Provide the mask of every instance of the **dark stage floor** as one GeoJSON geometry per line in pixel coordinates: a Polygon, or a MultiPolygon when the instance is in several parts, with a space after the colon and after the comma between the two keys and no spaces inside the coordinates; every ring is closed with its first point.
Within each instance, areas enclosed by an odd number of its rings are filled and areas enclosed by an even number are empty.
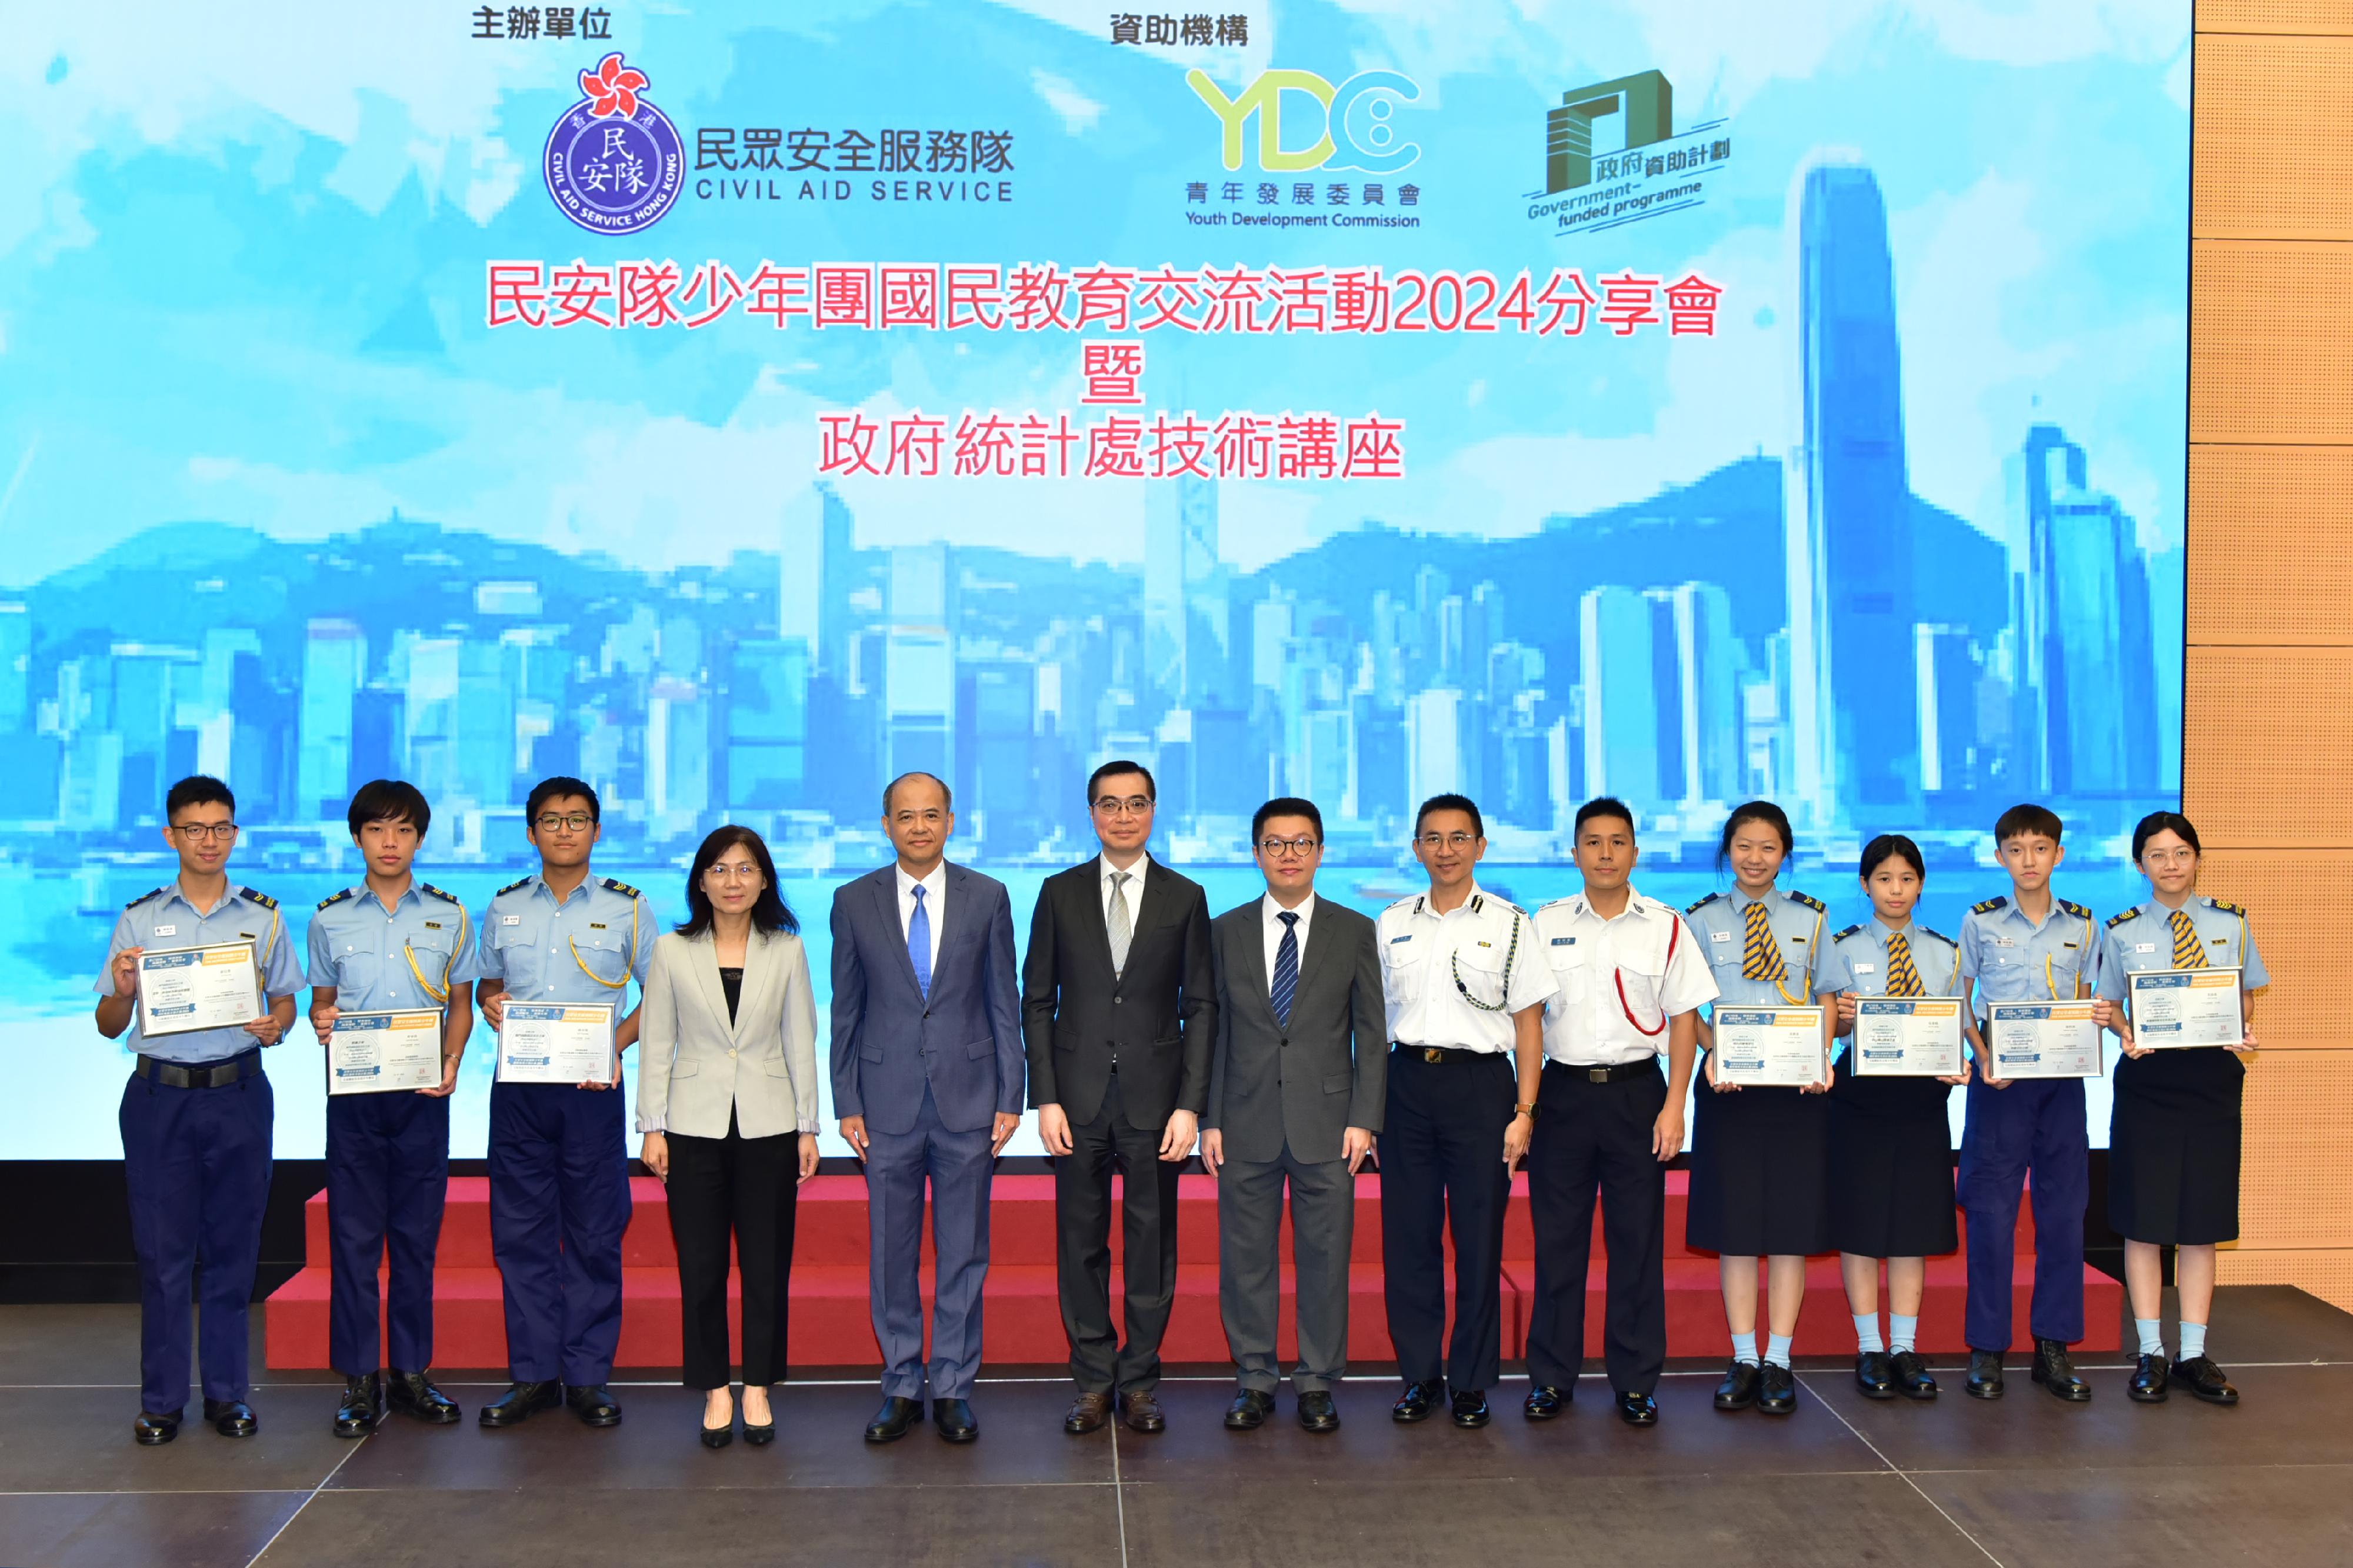
{"type": "Polygon", "coordinates": [[[672,1385],[622,1384],[626,1423],[593,1433],[560,1411],[494,1435],[471,1421],[486,1384],[447,1380],[470,1418],[455,1429],[396,1423],[356,1444],[329,1434],[333,1392],[318,1379],[276,1378],[256,1393],[261,1435],[234,1443],[193,1422],[169,1447],[132,1446],[136,1319],[132,1308],[0,1307],[0,1564],[532,1564],[883,1561],[915,1563],[1600,1563],[2124,1564],[2242,1561],[2276,1568],[2353,1562],[2353,1318],[2284,1287],[2224,1289],[2214,1345],[2245,1396],[2239,1408],[2130,1405],[2114,1365],[2093,1370],[2094,1403],[2063,1407],[2013,1373],[2009,1398],[1989,1405],[1961,1396],[1957,1374],[1933,1406],[1862,1401],[1841,1365],[1803,1370],[1800,1409],[1784,1421],[1709,1408],[1715,1369],[1670,1374],[1656,1430],[1623,1428],[1599,1379],[1586,1379],[1572,1414],[1540,1428],[1517,1415],[1521,1380],[1506,1380],[1489,1429],[1393,1426],[1388,1376],[1368,1373],[1342,1390],[1343,1430],[1315,1438],[1290,1425],[1287,1391],[1275,1423],[1240,1436],[1219,1426],[1230,1384],[1219,1375],[1170,1382],[1166,1433],[1066,1438],[1058,1428],[1069,1385],[1049,1377],[987,1381],[974,1402],[984,1431],[974,1447],[949,1448],[924,1428],[886,1449],[859,1439],[877,1396],[871,1383],[796,1383],[778,1394],[779,1441],[707,1453],[693,1441],[700,1399],[672,1385]]]}

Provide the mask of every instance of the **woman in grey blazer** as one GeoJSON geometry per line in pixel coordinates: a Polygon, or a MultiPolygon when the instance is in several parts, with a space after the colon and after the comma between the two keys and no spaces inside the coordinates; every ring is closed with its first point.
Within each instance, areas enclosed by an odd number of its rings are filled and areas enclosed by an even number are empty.
{"type": "Polygon", "coordinates": [[[657,942],[643,984],[637,1120],[647,1169],[664,1180],[681,1280],[684,1384],[707,1392],[701,1441],[713,1449],[732,1441],[733,1420],[726,1305],[731,1233],[741,1272],[744,1432],[747,1442],[764,1445],[775,1436],[767,1386],[784,1377],[797,1187],[818,1169],[814,996],[797,921],[779,895],[772,858],[758,835],[740,826],[714,829],[697,850],[688,879],[689,919],[657,942]]]}

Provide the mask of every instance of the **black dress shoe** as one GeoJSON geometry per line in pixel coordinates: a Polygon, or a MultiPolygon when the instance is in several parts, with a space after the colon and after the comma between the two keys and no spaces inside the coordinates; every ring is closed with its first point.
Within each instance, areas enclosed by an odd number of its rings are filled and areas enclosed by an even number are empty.
{"type": "Polygon", "coordinates": [[[478,1415],[479,1425],[487,1427],[501,1427],[519,1424],[535,1413],[554,1408],[562,1402],[563,1393],[560,1384],[553,1381],[521,1381],[512,1384],[505,1392],[481,1407],[478,1415]]]}
{"type": "Polygon", "coordinates": [[[1450,1394],[1451,1418],[1457,1427],[1468,1429],[1482,1427],[1490,1423],[1491,1413],[1483,1390],[1456,1390],[1450,1394]]]}
{"type": "Polygon", "coordinates": [[[2171,1382],[2179,1384],[2201,1401],[2222,1405],[2233,1405],[2240,1400],[2238,1392],[2216,1363],[2202,1355],[2173,1363],[2168,1374],[2171,1382]]]}
{"type": "Polygon", "coordinates": [[[2002,1358],[2000,1352],[1972,1349],[1964,1391],[1972,1397],[1989,1400],[2000,1398],[2004,1391],[2002,1358]]]}
{"type": "Polygon", "coordinates": [[[1443,1382],[1408,1382],[1392,1408],[1392,1419],[1399,1423],[1416,1423],[1426,1419],[1434,1402],[1445,1396],[1443,1382]]]}
{"type": "Polygon", "coordinates": [[[334,1436],[349,1439],[361,1437],[372,1432],[383,1415],[383,1402],[376,1374],[372,1373],[349,1377],[332,1422],[334,1436]]]}
{"type": "Polygon", "coordinates": [[[2158,1354],[2140,1354],[2127,1387],[2128,1397],[2134,1402],[2147,1404],[2163,1403],[2167,1401],[2169,1363],[2167,1355],[2158,1354]]]}
{"type": "Polygon", "coordinates": [[[141,1446],[159,1446],[173,1441],[177,1436],[182,1415],[180,1412],[160,1415],[142,1411],[134,1421],[134,1441],[141,1446]]]}
{"type": "Polygon", "coordinates": [[[1550,1420],[1563,1414],[1573,1400],[1573,1389],[1550,1384],[1533,1384],[1523,1404],[1524,1415],[1530,1421],[1550,1420]]]}
{"type": "Polygon", "coordinates": [[[755,1425],[745,1416],[742,1423],[744,1438],[748,1446],[765,1446],[774,1441],[776,1434],[772,1403],[769,1420],[755,1425]]]}
{"type": "Polygon", "coordinates": [[[1258,1429],[1275,1407],[1272,1394],[1260,1390],[1244,1388],[1238,1392],[1224,1415],[1224,1425],[1228,1430],[1245,1431],[1258,1429]]]}
{"type": "Polygon", "coordinates": [[[864,1436],[867,1442],[880,1444],[894,1441],[905,1436],[923,1416],[923,1406],[921,1401],[899,1396],[886,1396],[877,1413],[865,1428],[864,1436]]]}
{"type": "Polygon", "coordinates": [[[1314,1433],[1328,1433],[1336,1430],[1340,1423],[1334,1397],[1328,1391],[1315,1390],[1299,1394],[1297,1403],[1297,1420],[1303,1429],[1314,1433]]]}
{"type": "Polygon", "coordinates": [[[242,1400],[216,1401],[206,1399],[204,1404],[205,1418],[213,1424],[216,1431],[224,1436],[243,1438],[254,1436],[258,1430],[258,1418],[248,1404],[242,1400]]]}
{"type": "Polygon", "coordinates": [[[607,1387],[600,1385],[584,1387],[569,1387],[565,1390],[565,1402],[586,1426],[601,1428],[617,1426],[622,1418],[621,1407],[607,1387]]]}
{"type": "Polygon", "coordinates": [[[1889,1358],[1889,1370],[1897,1392],[1906,1398],[1921,1401],[1935,1400],[1939,1393],[1938,1385],[1929,1373],[1923,1360],[1915,1351],[1894,1352],[1889,1358]]]}
{"type": "Polygon", "coordinates": [[[1729,1412],[1747,1409],[1758,1402],[1763,1373],[1757,1363],[1735,1360],[1728,1365],[1726,1373],[1715,1392],[1714,1405],[1717,1410],[1729,1412]]]}
{"type": "Polygon", "coordinates": [[[1643,1393],[1621,1392],[1616,1395],[1616,1406],[1620,1418],[1629,1425],[1638,1426],[1653,1426],[1658,1421],[1657,1406],[1652,1395],[1643,1393]]]}
{"type": "Polygon", "coordinates": [[[2035,1362],[2031,1373],[2031,1381],[2043,1387],[2055,1397],[2070,1403],[2088,1402],[2092,1396],[2092,1387],[2073,1369],[2067,1347],[2062,1341],[2038,1340],[2035,1362]]]}
{"type": "Polygon", "coordinates": [[[426,1372],[406,1373],[391,1368],[385,1380],[385,1405],[389,1410],[434,1425],[456,1424],[462,1419],[462,1409],[436,1387],[426,1372]]]}
{"type": "Polygon", "coordinates": [[[1763,1367],[1757,1404],[1760,1412],[1770,1415],[1788,1415],[1794,1411],[1797,1401],[1793,1371],[1788,1366],[1768,1363],[1763,1367]]]}
{"type": "Polygon", "coordinates": [[[1895,1396],[1888,1357],[1883,1350],[1859,1352],[1855,1369],[1855,1380],[1859,1389],[1865,1397],[1876,1400],[1885,1400],[1895,1396]]]}
{"type": "Polygon", "coordinates": [[[703,1426],[699,1429],[699,1436],[702,1446],[713,1450],[721,1449],[732,1444],[733,1434],[733,1423],[732,1415],[727,1424],[716,1428],[703,1426]]]}
{"type": "Polygon", "coordinates": [[[936,1399],[933,1400],[933,1420],[940,1437],[945,1441],[957,1444],[972,1442],[976,1438],[978,1428],[968,1402],[963,1399],[936,1399]]]}

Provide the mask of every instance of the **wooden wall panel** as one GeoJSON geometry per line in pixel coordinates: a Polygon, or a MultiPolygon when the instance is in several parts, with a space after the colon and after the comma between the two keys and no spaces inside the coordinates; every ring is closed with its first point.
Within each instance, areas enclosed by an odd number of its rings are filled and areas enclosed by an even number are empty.
{"type": "Polygon", "coordinates": [[[2331,239],[2353,226],[2353,97],[2344,90],[2353,79],[2353,37],[2202,37],[2196,43],[2195,80],[2193,233],[2202,237],[2331,239]],[[2250,177],[2250,157],[2279,157],[2291,171],[2286,177],[2250,177]],[[2292,122],[2282,117],[2286,103],[2297,105],[2292,122]]]}
{"type": "Polygon", "coordinates": [[[2240,1247],[2298,1249],[2344,1245],[2353,1231],[2353,1050],[2274,1051],[2265,1048],[2251,1060],[2246,1079],[2240,1247]]]}
{"type": "Polygon", "coordinates": [[[2353,294],[2353,245],[2198,239],[2191,252],[2192,328],[2190,436],[2195,442],[2353,443],[2353,314],[2342,307],[2353,294]]]}
{"type": "Polygon", "coordinates": [[[2353,0],[2198,0],[2195,9],[2195,26],[2200,33],[2254,33],[2277,35],[2353,34],[2353,0]]]}
{"type": "MultiPolygon", "coordinates": [[[[2256,1036],[2264,1052],[2353,1047],[2339,993],[2322,977],[2342,971],[2345,955],[2353,952],[2353,849],[2290,852],[2217,849],[2211,845],[2200,869],[2200,892],[2241,904],[2249,910],[2259,952],[2275,982],[2256,1001],[2256,1036]]],[[[2206,838],[2207,822],[2192,814],[2206,838]]]]}
{"type": "Polygon", "coordinates": [[[2290,645],[2353,645],[2353,447],[2201,446],[2191,447],[2189,470],[2188,574],[2193,587],[2187,604],[2186,639],[2194,644],[2290,645]]]}
{"type": "MultiPolygon", "coordinates": [[[[2183,805],[2210,847],[2321,847],[2353,846],[2353,647],[2289,648],[2193,647],[2187,652],[2184,691],[2183,805]]],[[[2202,590],[2194,577],[2189,590],[2194,600],[2202,590]]]]}
{"type": "MultiPolygon", "coordinates": [[[[2257,1250],[2224,1248],[2218,1257],[2218,1280],[2223,1284],[2292,1284],[2343,1310],[2353,1311],[2353,1248],[2339,1247],[2295,1250],[2257,1250]]],[[[2227,1357],[2228,1351],[2218,1346],[2216,1354],[2227,1357]]]]}

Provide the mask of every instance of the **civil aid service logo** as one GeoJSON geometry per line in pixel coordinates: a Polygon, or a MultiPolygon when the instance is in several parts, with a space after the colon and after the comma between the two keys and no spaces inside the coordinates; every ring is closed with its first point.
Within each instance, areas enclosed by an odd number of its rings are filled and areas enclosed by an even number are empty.
{"type": "Polygon", "coordinates": [[[650,79],[617,52],[606,55],[595,70],[579,73],[583,99],[565,112],[550,132],[542,159],[546,185],[557,206],[577,226],[601,235],[624,236],[648,228],[670,209],[684,186],[685,161],[682,142],[671,121],[644,95],[650,79]]]}

